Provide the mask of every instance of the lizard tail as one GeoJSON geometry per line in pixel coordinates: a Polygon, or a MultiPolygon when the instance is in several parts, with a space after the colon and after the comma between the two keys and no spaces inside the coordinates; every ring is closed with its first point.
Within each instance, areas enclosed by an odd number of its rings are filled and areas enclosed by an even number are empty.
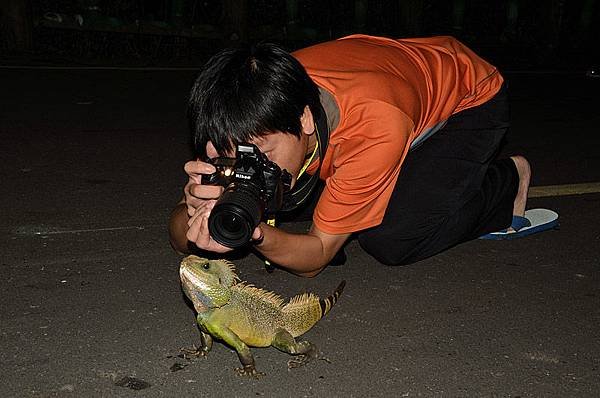
{"type": "Polygon", "coordinates": [[[344,279],[331,295],[325,298],[319,299],[319,303],[321,311],[321,318],[327,314],[335,304],[338,300],[344,289],[346,283],[344,279]]]}
{"type": "Polygon", "coordinates": [[[340,296],[345,285],[345,281],[342,281],[332,295],[322,299],[311,293],[307,293],[293,297],[282,309],[284,320],[284,328],[294,337],[302,335],[314,326],[323,316],[329,312],[340,296]]]}

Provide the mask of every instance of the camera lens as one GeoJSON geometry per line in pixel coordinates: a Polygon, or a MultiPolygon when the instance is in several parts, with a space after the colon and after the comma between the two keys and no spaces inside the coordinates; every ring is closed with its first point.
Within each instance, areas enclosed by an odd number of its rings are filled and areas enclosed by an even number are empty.
{"type": "Polygon", "coordinates": [[[209,219],[209,232],[214,240],[223,245],[232,248],[237,248],[243,246],[249,242],[255,228],[259,223],[262,218],[264,210],[264,204],[261,198],[259,189],[251,183],[232,183],[227,187],[211,212],[209,219]]]}
{"type": "Polygon", "coordinates": [[[220,222],[219,222],[221,226],[223,231],[229,235],[234,236],[241,233],[239,232],[244,230],[244,222],[240,216],[239,218],[236,214],[231,214],[221,213],[221,218],[220,222]]]}
{"type": "Polygon", "coordinates": [[[243,215],[235,214],[234,212],[239,209],[232,208],[228,209],[217,209],[216,214],[209,216],[209,229],[212,237],[220,244],[233,248],[241,246],[249,241],[252,234],[253,227],[243,215]]]}

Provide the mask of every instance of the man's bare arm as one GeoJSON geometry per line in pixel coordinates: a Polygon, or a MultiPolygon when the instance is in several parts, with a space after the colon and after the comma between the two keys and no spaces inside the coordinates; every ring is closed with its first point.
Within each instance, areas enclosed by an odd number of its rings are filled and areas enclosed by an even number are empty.
{"type": "MultiPolygon", "coordinates": [[[[254,247],[271,261],[300,276],[312,277],[321,272],[350,236],[350,234],[341,234],[337,235],[324,233],[315,226],[306,234],[295,234],[271,227],[263,223],[259,227],[263,235],[262,242],[254,247]]],[[[169,234],[172,247],[181,254],[189,254],[191,243],[188,238],[188,234],[190,217],[185,203],[183,199],[173,210],[169,222],[169,234]]],[[[202,229],[207,230],[206,219],[202,229]]]]}
{"type": "Polygon", "coordinates": [[[262,243],[255,245],[256,249],[270,260],[279,265],[300,276],[309,277],[313,277],[322,271],[347,240],[351,234],[330,234],[320,231],[314,224],[308,234],[294,234],[262,224],[260,227],[265,235],[262,243]]]}
{"type": "Polygon", "coordinates": [[[169,235],[171,246],[178,252],[182,254],[189,254],[190,250],[188,244],[189,242],[186,236],[187,231],[189,228],[187,222],[189,218],[185,201],[181,200],[171,212],[169,222],[169,235]]]}

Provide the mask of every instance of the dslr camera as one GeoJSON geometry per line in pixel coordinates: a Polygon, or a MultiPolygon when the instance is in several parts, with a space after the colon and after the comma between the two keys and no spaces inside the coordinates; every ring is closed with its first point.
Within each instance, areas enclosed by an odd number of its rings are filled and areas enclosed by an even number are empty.
{"type": "Polygon", "coordinates": [[[291,182],[291,175],[285,170],[281,170],[277,164],[271,161],[253,144],[244,143],[237,145],[236,158],[220,157],[207,160],[217,169],[214,173],[203,176],[202,183],[208,185],[219,185],[225,188],[221,196],[217,201],[209,217],[208,223],[210,236],[217,242],[227,247],[234,248],[242,247],[250,241],[254,230],[265,216],[272,215],[281,209],[284,201],[284,194],[290,190],[291,182]]]}

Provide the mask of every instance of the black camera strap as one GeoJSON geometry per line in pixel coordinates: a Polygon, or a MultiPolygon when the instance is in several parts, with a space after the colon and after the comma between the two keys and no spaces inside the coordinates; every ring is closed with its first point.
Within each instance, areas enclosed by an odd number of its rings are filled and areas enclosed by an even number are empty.
{"type": "Polygon", "coordinates": [[[321,165],[328,146],[329,138],[329,129],[325,112],[321,104],[319,104],[319,111],[315,123],[316,137],[318,142],[319,166],[315,173],[311,175],[306,173],[299,177],[293,189],[284,195],[283,204],[280,211],[285,212],[293,211],[302,205],[307,201],[320,179],[320,175],[321,165]]]}

